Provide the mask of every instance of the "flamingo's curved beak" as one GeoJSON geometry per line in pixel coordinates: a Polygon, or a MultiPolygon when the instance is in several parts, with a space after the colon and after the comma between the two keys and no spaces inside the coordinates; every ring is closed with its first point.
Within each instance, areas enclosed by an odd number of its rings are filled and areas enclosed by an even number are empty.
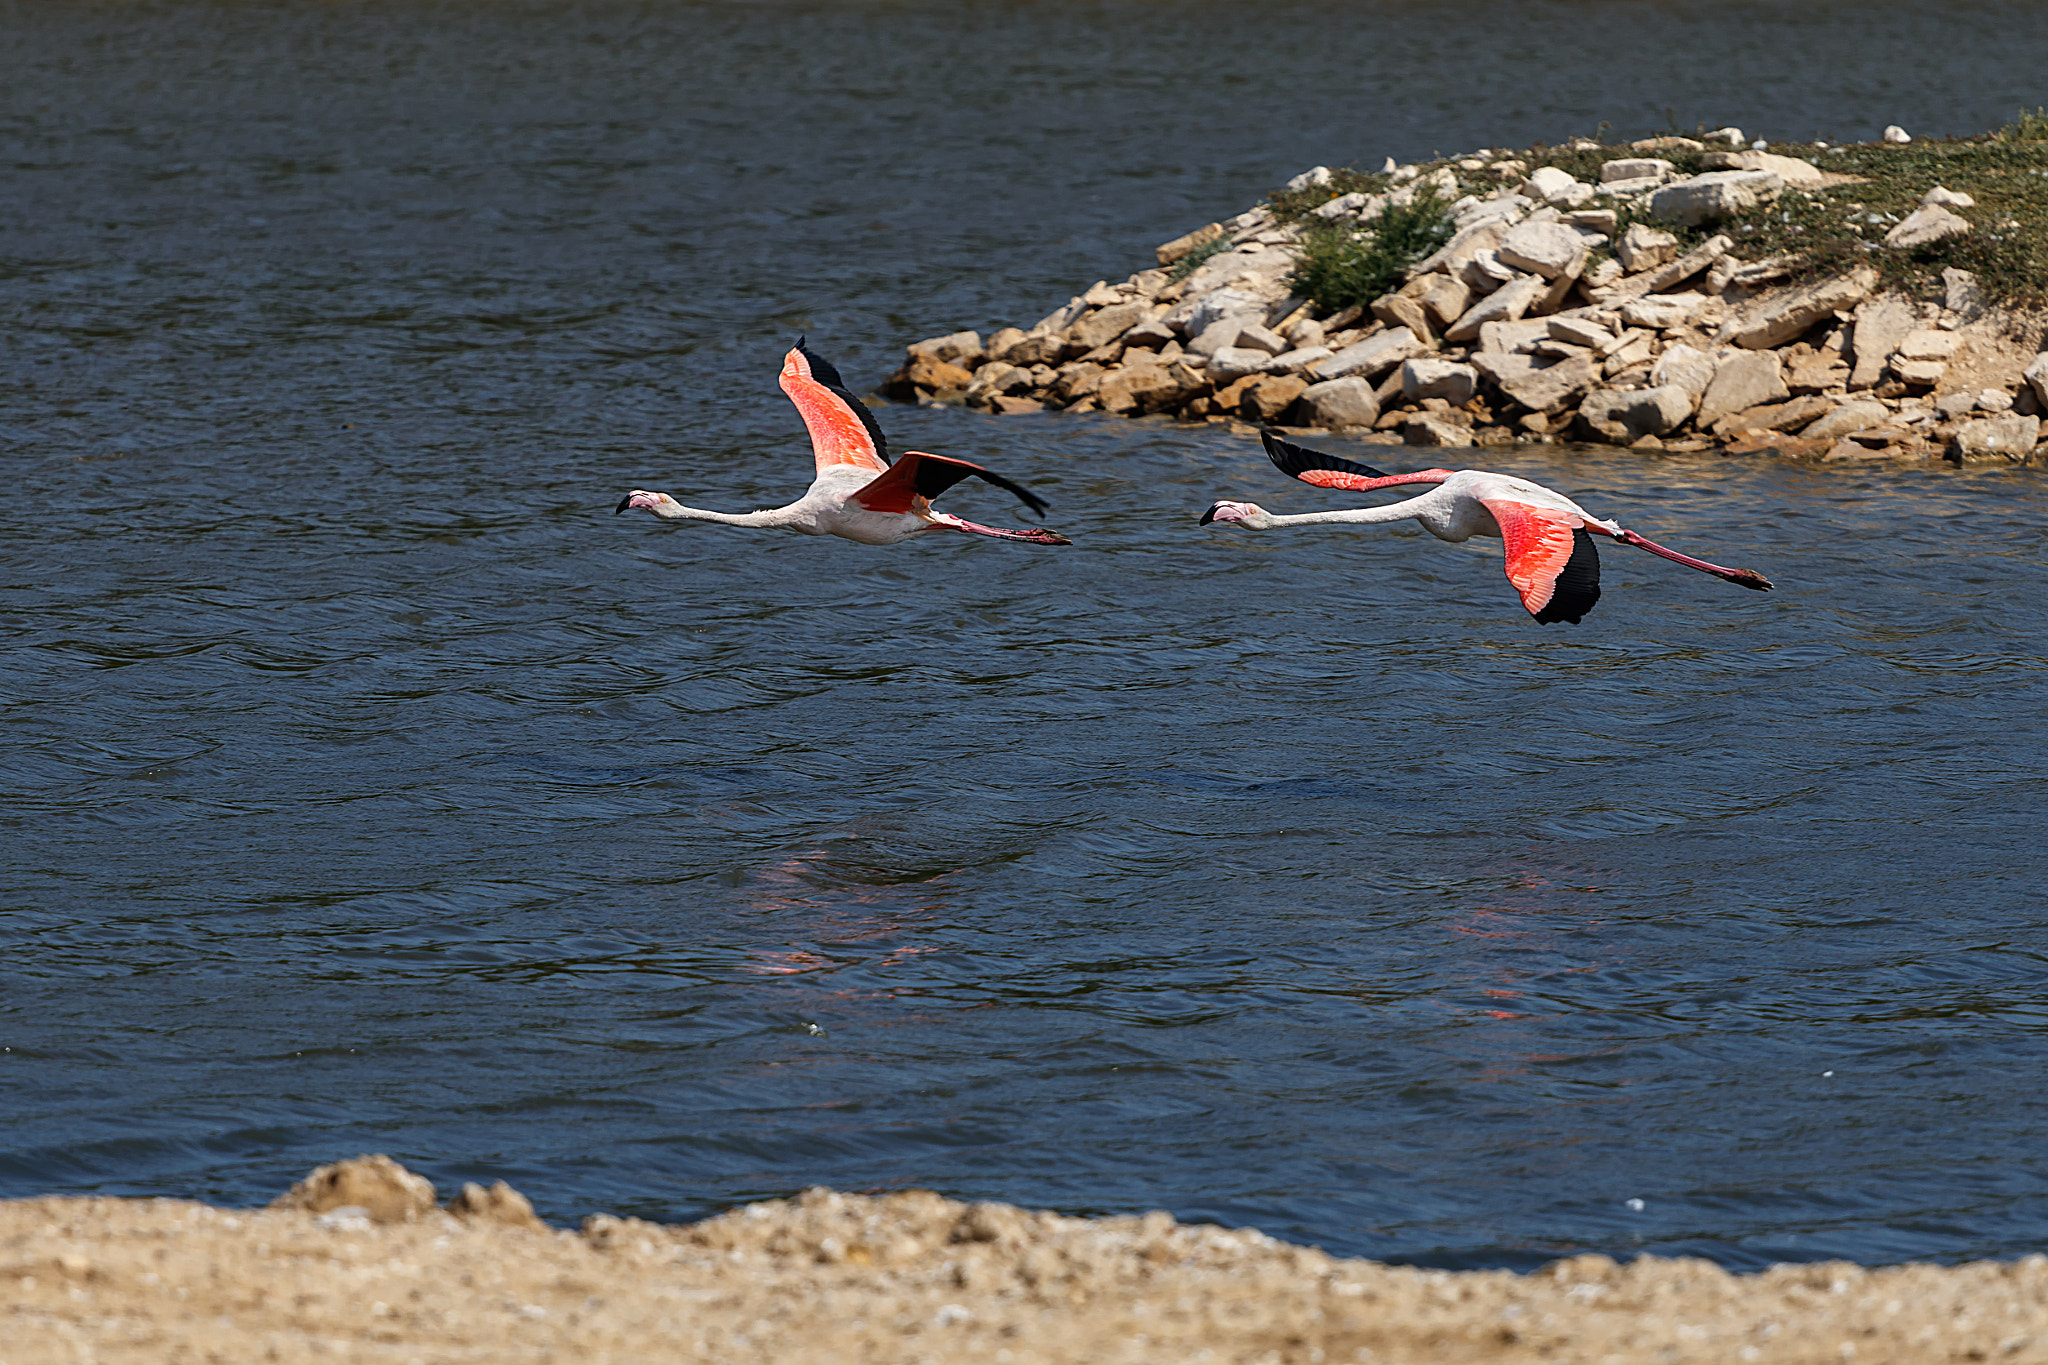
{"type": "Polygon", "coordinates": [[[633,499],[632,495],[628,494],[621,501],[614,510],[614,515],[622,514],[631,507],[633,499]]]}
{"type": "Polygon", "coordinates": [[[1199,520],[1199,525],[1208,525],[1213,523],[1217,509],[1216,505],[1213,505],[1204,512],[1199,520]]]}

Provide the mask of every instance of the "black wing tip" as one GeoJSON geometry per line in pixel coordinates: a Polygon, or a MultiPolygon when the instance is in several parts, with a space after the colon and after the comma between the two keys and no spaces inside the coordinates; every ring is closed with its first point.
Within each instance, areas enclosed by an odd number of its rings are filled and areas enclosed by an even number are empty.
{"type": "Polygon", "coordinates": [[[1385,472],[1363,464],[1313,450],[1290,441],[1269,428],[1261,428],[1260,433],[1263,446],[1271,462],[1283,473],[1298,479],[1305,471],[1320,469],[1354,474],[1371,478],[1390,477],[1385,472]]]}
{"type": "Polygon", "coordinates": [[[807,345],[807,337],[800,335],[795,348],[805,358],[811,369],[813,378],[829,387],[844,391],[844,382],[836,367],[807,345]]]}
{"type": "Polygon", "coordinates": [[[1533,617],[1540,625],[1561,622],[1578,624],[1600,599],[1598,552],[1592,534],[1584,527],[1575,528],[1573,549],[1570,557],[1553,584],[1550,600],[1533,617]]]}

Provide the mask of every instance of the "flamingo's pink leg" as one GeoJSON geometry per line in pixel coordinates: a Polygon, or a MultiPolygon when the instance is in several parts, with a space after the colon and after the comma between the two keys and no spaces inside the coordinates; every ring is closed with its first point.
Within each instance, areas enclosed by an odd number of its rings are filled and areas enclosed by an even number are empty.
{"type": "Polygon", "coordinates": [[[1072,541],[1056,533],[1042,529],[1009,529],[984,526],[947,513],[931,512],[931,520],[942,526],[967,533],[1002,539],[1021,541],[1043,545],[1069,545],[1072,541]]]}

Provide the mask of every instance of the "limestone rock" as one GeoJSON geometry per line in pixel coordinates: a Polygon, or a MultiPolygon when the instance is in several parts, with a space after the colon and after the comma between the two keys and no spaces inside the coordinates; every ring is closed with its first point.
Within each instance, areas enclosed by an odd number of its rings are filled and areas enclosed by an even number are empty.
{"type": "Polygon", "coordinates": [[[1020,336],[999,351],[991,350],[992,359],[1020,367],[1056,363],[1065,357],[1068,344],[1064,336],[1053,332],[1035,330],[1020,336]]]}
{"type": "Polygon", "coordinates": [[[1370,307],[1373,315],[1391,326],[1403,326],[1418,336],[1434,335],[1430,315],[1422,302],[1418,298],[1397,294],[1376,299],[1370,307]]]}
{"type": "Polygon", "coordinates": [[[1225,385],[1247,375],[1262,374],[1268,371],[1273,358],[1272,353],[1256,348],[1229,346],[1218,350],[1208,358],[1207,375],[1212,384],[1225,385]]]}
{"type": "Polygon", "coordinates": [[[1622,158],[1605,162],[1601,168],[1600,178],[1603,184],[1633,179],[1652,178],[1659,180],[1668,179],[1676,169],[1670,161],[1658,158],[1622,158]]]}
{"type": "Polygon", "coordinates": [[[1947,360],[1953,355],[1962,339],[1956,332],[1924,328],[1909,332],[1901,341],[1895,353],[1896,358],[1906,360],[1947,360]]]}
{"type": "Polygon", "coordinates": [[[1598,368],[1589,357],[1580,356],[1538,369],[1530,360],[1527,368],[1498,367],[1494,375],[1497,386],[1505,397],[1535,412],[1552,413],[1568,407],[1593,385],[1599,377],[1598,368]]]}
{"type": "Polygon", "coordinates": [[[1169,345],[1179,345],[1177,335],[1161,321],[1155,319],[1141,324],[1125,333],[1122,339],[1125,348],[1158,351],[1169,345]]]}
{"type": "Polygon", "coordinates": [[[1665,385],[1654,388],[1628,391],[1606,390],[1594,393],[1586,399],[1579,409],[1580,414],[1593,429],[1611,441],[1628,444],[1647,436],[1661,436],[1680,426],[1692,413],[1692,397],[1677,385],[1665,385]]]}
{"type": "Polygon", "coordinates": [[[972,374],[961,366],[939,359],[928,353],[913,354],[903,373],[909,383],[924,391],[965,390],[972,381],[972,374]]]}
{"type": "Polygon", "coordinates": [[[1009,326],[998,330],[990,336],[984,354],[990,359],[1000,360],[1008,349],[1027,334],[1021,329],[1009,326]]]}
{"type": "Polygon", "coordinates": [[[1545,292],[1545,283],[1539,276],[1525,275],[1503,286],[1467,310],[1445,333],[1445,340],[1453,342],[1466,342],[1478,336],[1481,328],[1487,322],[1519,320],[1545,292]]]}
{"type": "Polygon", "coordinates": [[[1226,287],[1215,289],[1166,313],[1164,320],[1170,325],[1178,324],[1183,335],[1190,338],[1198,337],[1209,327],[1227,318],[1262,321],[1269,300],[1249,291],[1226,287]]]}
{"type": "Polygon", "coordinates": [[[1723,325],[1719,337],[1747,349],[1766,349],[1790,342],[1835,312],[1854,308],[1869,296],[1879,277],[1873,267],[1859,266],[1846,274],[1800,286],[1757,300],[1723,325]]]}
{"type": "Polygon", "coordinates": [[[1717,363],[1713,378],[1701,398],[1696,416],[1697,426],[1710,427],[1729,415],[1786,399],[1791,395],[1783,382],[1779,357],[1770,351],[1742,351],[1728,355],[1717,363]]]}
{"type": "Polygon", "coordinates": [[[1146,319],[1151,309],[1145,301],[1134,300],[1110,305],[1085,316],[1071,326],[1067,334],[1070,342],[1083,352],[1092,350],[1123,334],[1146,319]]]}
{"type": "Polygon", "coordinates": [[[1413,446],[1448,447],[1460,448],[1473,446],[1473,435],[1469,428],[1435,415],[1425,413],[1408,418],[1402,428],[1404,443],[1413,446]]]}
{"type": "Polygon", "coordinates": [[[1552,317],[1546,323],[1548,337],[1570,344],[1596,349],[1608,345],[1616,340],[1616,333],[1584,318],[1552,317]]]}
{"type": "Polygon", "coordinates": [[[1265,422],[1271,422],[1292,405],[1309,387],[1308,382],[1296,376],[1288,375],[1266,375],[1256,380],[1242,399],[1241,410],[1244,414],[1265,422]]]}
{"type": "Polygon", "coordinates": [[[1965,462],[2003,460],[2014,463],[2024,463],[2030,458],[2038,437],[2041,423],[2038,417],[2007,414],[1979,418],[1964,422],[1958,427],[1950,447],[1951,458],[1965,462]]]}
{"type": "Polygon", "coordinates": [[[977,370],[965,393],[965,400],[971,406],[985,406],[996,397],[1023,389],[1029,385],[1029,369],[998,360],[992,360],[977,370]]]}
{"type": "Polygon", "coordinates": [[[1973,319],[1984,311],[1986,304],[1977,276],[1971,272],[1949,266],[1942,271],[1945,308],[1961,316],[1965,321],[1973,319]]]}
{"type": "Polygon", "coordinates": [[[2048,350],[2040,353],[2026,366],[2022,377],[2034,392],[2037,404],[2044,409],[2048,409],[2048,350]]]}
{"type": "Polygon", "coordinates": [[[1855,432],[1875,428],[1883,424],[1890,414],[1883,404],[1868,398],[1842,403],[1800,431],[1801,438],[1817,440],[1836,440],[1855,432]]]}
{"type": "Polygon", "coordinates": [[[1305,319],[1288,328],[1284,334],[1293,349],[1324,346],[1327,338],[1323,324],[1313,319],[1305,319]]]}
{"type": "Polygon", "coordinates": [[[1580,234],[1559,222],[1527,221],[1509,230],[1496,249],[1497,257],[1508,265],[1537,275],[1546,280],[1553,280],[1562,275],[1577,276],[1586,256],[1585,241],[1580,234]]]}
{"type": "Polygon", "coordinates": [[[316,1168],[271,1203],[270,1208],[320,1213],[341,1208],[361,1208],[368,1220],[379,1223],[412,1222],[435,1209],[435,1192],[431,1183],[385,1155],[365,1155],[316,1168]]]}
{"type": "Polygon", "coordinates": [[[1777,198],[1785,184],[1774,172],[1735,170],[1710,172],[1671,183],[1650,196],[1646,210],[1654,217],[1684,226],[1694,226],[1747,211],[1777,198]]]}
{"type": "Polygon", "coordinates": [[[1887,232],[1883,243],[1888,248],[1906,250],[1928,246],[1946,239],[1966,235],[1972,228],[1967,220],[1936,203],[1916,209],[1887,232]]]}
{"type": "Polygon", "coordinates": [[[1651,294],[1626,302],[1621,309],[1622,320],[1629,325],[1661,330],[1683,326],[1697,314],[1705,300],[1704,295],[1694,294],[1660,295],[1651,294]]]}
{"type": "Polygon", "coordinates": [[[1973,197],[1965,193],[1951,191],[1940,185],[1936,185],[1925,192],[1919,202],[1922,207],[1932,205],[1955,209],[1975,207],[1975,201],[1973,197]]]}
{"type": "Polygon", "coordinates": [[[1219,350],[1236,345],[1239,335],[1250,322],[1250,314],[1240,314],[1213,322],[1189,340],[1185,349],[1189,353],[1205,357],[1213,356],[1219,350]]]}
{"type": "Polygon", "coordinates": [[[1911,136],[1900,125],[1888,125],[1883,131],[1882,137],[1887,144],[1906,144],[1912,141],[1911,136]]]}
{"type": "Polygon", "coordinates": [[[1433,326],[1439,332],[1454,323],[1470,306],[1472,298],[1470,288],[1461,280],[1449,275],[1438,274],[1425,277],[1429,282],[1419,299],[1433,326]]]}
{"type": "Polygon", "coordinates": [[[982,339],[977,332],[969,330],[913,343],[906,348],[909,356],[913,361],[920,356],[928,356],[935,361],[957,365],[970,364],[983,354],[982,339]]]}
{"type": "Polygon", "coordinates": [[[1334,355],[1310,367],[1310,375],[1318,381],[1355,375],[1370,378],[1385,371],[1426,350],[1427,346],[1405,327],[1395,327],[1337,351],[1334,355]]]}
{"type": "Polygon", "coordinates": [[[1868,300],[1856,310],[1851,338],[1851,351],[1854,361],[1849,387],[1853,390],[1868,389],[1878,383],[1892,354],[1908,333],[1918,326],[1918,316],[1911,305],[1898,298],[1868,300]]]}
{"type": "Polygon", "coordinates": [[[1052,334],[1063,335],[1087,310],[1088,306],[1080,295],[1073,297],[1061,308],[1048,315],[1028,330],[1033,334],[1052,334]]]}
{"type": "Polygon", "coordinates": [[[1492,293],[1495,289],[1517,277],[1520,272],[1499,259],[1497,249],[1485,248],[1474,252],[1471,258],[1459,270],[1456,277],[1470,287],[1475,297],[1492,293]]]}
{"type": "Polygon", "coordinates": [[[1891,366],[1893,373],[1903,382],[1914,387],[1929,387],[1939,384],[1947,373],[1947,362],[1940,360],[1921,360],[1907,359],[1895,356],[1891,366]]]}
{"type": "Polygon", "coordinates": [[[1660,266],[1673,259],[1677,253],[1678,241],[1675,235],[1640,223],[1631,224],[1616,243],[1616,254],[1628,272],[1637,273],[1660,266]]]}
{"type": "Polygon", "coordinates": [[[1731,415],[1722,423],[1730,431],[1754,430],[1790,431],[1806,426],[1826,414],[1831,406],[1829,399],[1808,395],[1750,409],[1731,415]]]}
{"type": "Polygon", "coordinates": [[[1481,354],[1495,352],[1524,352],[1548,335],[1548,322],[1540,320],[1514,321],[1489,321],[1481,327],[1477,351],[1481,354]]]}
{"type": "Polygon", "coordinates": [[[489,1223],[541,1232],[547,1231],[547,1226],[535,1215],[529,1200],[501,1179],[488,1188],[472,1182],[466,1182],[459,1193],[449,1201],[448,1211],[467,1221],[489,1223]]]}
{"type": "Polygon", "coordinates": [[[1317,186],[1330,184],[1332,173],[1328,166],[1318,165],[1289,179],[1284,186],[1285,192],[1291,193],[1317,186]]]}
{"type": "Polygon", "coordinates": [[[1107,372],[1106,367],[1096,362],[1081,360],[1063,367],[1056,381],[1049,389],[1049,396],[1056,401],[1067,402],[1093,394],[1099,387],[1100,377],[1107,372]]]}
{"type": "Polygon", "coordinates": [[[1669,292],[1675,285],[1709,269],[1729,251],[1734,240],[1726,234],[1717,234],[1684,255],[1665,265],[1633,276],[1614,286],[1606,297],[1607,306],[1615,306],[1629,298],[1641,297],[1648,294],[1669,292]]]}
{"type": "Polygon", "coordinates": [[[1348,427],[1371,427],[1379,418],[1379,408],[1372,385],[1364,379],[1352,376],[1309,385],[1299,397],[1308,424],[1333,429],[1348,427]]]}
{"type": "Polygon", "coordinates": [[[1290,349],[1285,339],[1259,323],[1248,323],[1239,330],[1235,345],[1241,348],[1257,349],[1276,356],[1290,349]]]}
{"type": "Polygon", "coordinates": [[[1477,372],[1469,365],[1441,359],[1418,358],[1404,362],[1401,375],[1402,393],[1405,400],[1415,403],[1427,398],[1440,398],[1455,406],[1461,406],[1473,397],[1477,388],[1477,372]]]}
{"type": "Polygon", "coordinates": [[[1745,150],[1740,152],[1710,154],[1705,163],[1711,169],[1765,171],[1777,174],[1786,186],[1801,189],[1820,189],[1829,183],[1827,174],[1808,161],[1758,150],[1745,150]]]}
{"type": "Polygon", "coordinates": [[[1207,378],[1178,363],[1162,363],[1154,361],[1122,367],[1103,375],[1096,394],[1106,412],[1127,412],[1134,409],[1145,412],[1158,411],[1172,406],[1207,383],[1207,378]]]}
{"type": "Polygon", "coordinates": [[[1333,354],[1329,347],[1319,345],[1289,350],[1273,357],[1268,366],[1269,371],[1275,373],[1292,373],[1302,371],[1333,354]]]}
{"type": "Polygon", "coordinates": [[[1155,248],[1156,259],[1161,267],[1170,266],[1192,252],[1224,236],[1224,229],[1220,223],[1212,223],[1155,248]]]}

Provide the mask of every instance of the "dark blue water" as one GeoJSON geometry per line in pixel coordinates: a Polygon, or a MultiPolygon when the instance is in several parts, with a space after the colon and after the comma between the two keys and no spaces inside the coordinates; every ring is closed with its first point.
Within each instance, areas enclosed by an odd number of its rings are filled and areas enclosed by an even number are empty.
{"type": "MultiPolygon", "coordinates": [[[[1612,548],[1601,606],[1580,628],[1531,624],[1485,543],[1444,546],[1411,527],[1212,534],[1193,520],[1218,495],[1306,511],[1332,496],[1281,482],[1248,441],[1208,428],[884,407],[896,443],[981,459],[1044,492],[1072,550],[946,540],[882,549],[608,515],[634,485],[735,511],[789,500],[810,475],[803,431],[772,377],[799,330],[865,386],[917,335],[1024,321],[1308,164],[1730,120],[1767,136],[1981,128],[2029,102],[2048,11],[2001,6],[1183,5],[8,6],[0,96],[0,445],[12,495],[0,545],[0,1194],[103,1191],[262,1202],[316,1161],[386,1150],[440,1182],[506,1177],[557,1221],[602,1209],[675,1220],[808,1185],[929,1188],[1084,1213],[1161,1207],[1350,1252],[1452,1265],[1526,1265],[1566,1250],[1695,1252],[1726,1262],[2010,1255],[2048,1241],[2043,1115],[2048,503],[2038,472],[1812,466],[1523,447],[1494,457],[1665,543],[1772,575],[1768,597],[1612,548]],[[1958,24],[2008,41],[1942,48],[1958,24]]],[[[963,485],[954,510],[1010,523],[1001,493],[963,485]]]]}

